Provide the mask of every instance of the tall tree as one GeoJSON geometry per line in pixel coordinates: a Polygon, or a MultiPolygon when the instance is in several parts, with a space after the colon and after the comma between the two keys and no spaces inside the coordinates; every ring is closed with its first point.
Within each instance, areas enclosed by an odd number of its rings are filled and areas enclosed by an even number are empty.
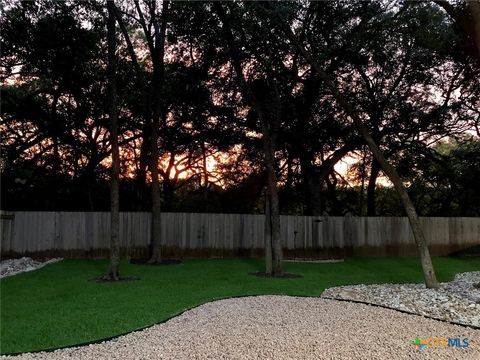
{"type": "Polygon", "coordinates": [[[274,8],[275,15],[279,21],[288,39],[318,75],[330,91],[333,97],[338,104],[353,122],[358,131],[370,149],[375,159],[384,172],[390,179],[398,193],[410,223],[411,227],[420,255],[426,286],[430,288],[437,288],[438,284],[426,241],[416,210],[400,177],[395,169],[386,158],[383,152],[377,144],[364,122],[351,103],[343,94],[335,83],[303,43],[281,16],[274,8]]]}
{"type": "Polygon", "coordinates": [[[157,2],[153,0],[147,0],[142,3],[138,0],[134,0],[134,6],[136,15],[126,12],[130,18],[134,19],[142,30],[150,57],[152,69],[150,83],[147,82],[141,68],[126,25],[118,8],[114,10],[127,46],[127,51],[134,66],[141,91],[144,122],[142,131],[143,139],[140,151],[140,159],[139,180],[141,184],[146,180],[145,171],[148,162],[151,178],[152,227],[151,234],[151,255],[149,261],[151,263],[161,262],[161,196],[159,175],[160,145],[160,128],[166,129],[166,116],[164,96],[165,70],[164,56],[169,7],[169,1],[162,1],[161,14],[157,6],[157,2]]]}
{"type": "MultiPolygon", "coordinates": [[[[254,111],[259,120],[262,137],[265,166],[267,175],[266,186],[265,213],[265,274],[270,275],[281,275],[283,271],[283,254],[280,239],[280,213],[277,183],[275,154],[276,142],[281,121],[280,117],[282,110],[281,101],[276,78],[258,79],[249,82],[244,75],[244,66],[241,59],[242,54],[239,48],[247,45],[245,41],[239,46],[234,35],[230,19],[231,13],[227,14],[224,7],[221,3],[215,3],[215,9],[222,23],[223,31],[228,48],[227,52],[233,66],[237,82],[242,94],[254,111]]],[[[239,22],[241,15],[234,19],[239,22]]],[[[237,5],[236,10],[241,11],[237,5]]],[[[228,8],[232,12],[232,7],[228,8]]]]}
{"type": "Polygon", "coordinates": [[[116,40],[116,25],[114,0],[107,0],[107,8],[108,12],[107,27],[108,59],[108,68],[107,72],[108,78],[108,90],[107,95],[108,113],[110,124],[110,142],[112,150],[112,155],[110,188],[110,194],[111,210],[110,208],[111,224],[110,255],[110,261],[107,276],[110,280],[119,281],[119,263],[120,259],[119,238],[119,183],[120,161],[118,137],[117,93],[117,83],[116,79],[117,69],[116,40]]]}
{"type": "MultiPolygon", "coordinates": [[[[152,184],[152,253],[149,263],[161,262],[162,257],[161,252],[161,200],[160,196],[159,163],[159,135],[160,127],[166,118],[162,104],[163,99],[164,73],[164,62],[165,46],[166,28],[168,19],[169,1],[163,1],[160,25],[158,19],[153,18],[154,34],[154,39],[148,40],[154,44],[152,48],[152,62],[153,66],[152,87],[153,96],[152,99],[152,129],[150,159],[150,169],[152,184]]],[[[155,1],[149,4],[149,5],[154,14],[155,1]]],[[[137,1],[136,4],[141,19],[143,16],[137,1]]]]}

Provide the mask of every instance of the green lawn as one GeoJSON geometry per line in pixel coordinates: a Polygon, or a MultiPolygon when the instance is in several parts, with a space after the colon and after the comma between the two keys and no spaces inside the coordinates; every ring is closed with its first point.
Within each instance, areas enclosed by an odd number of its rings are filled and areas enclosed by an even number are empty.
{"type": "MultiPolygon", "coordinates": [[[[214,300],[235,296],[261,294],[282,294],[308,296],[317,296],[326,288],[342,284],[402,282],[422,282],[422,276],[418,258],[354,258],[342,263],[315,264],[311,263],[286,263],[286,271],[303,275],[302,279],[272,279],[258,278],[247,274],[262,269],[262,259],[241,259],[189,260],[179,265],[155,267],[122,263],[121,270],[124,275],[136,275],[142,280],[126,283],[98,284],[87,280],[103,273],[107,267],[107,262],[102,260],[67,260],[47,266],[37,271],[21,274],[1,280],[1,353],[24,352],[77,344],[113,336],[165,320],[191,307],[214,300]]],[[[433,258],[439,281],[450,281],[456,273],[480,269],[480,258],[433,258]]]]}

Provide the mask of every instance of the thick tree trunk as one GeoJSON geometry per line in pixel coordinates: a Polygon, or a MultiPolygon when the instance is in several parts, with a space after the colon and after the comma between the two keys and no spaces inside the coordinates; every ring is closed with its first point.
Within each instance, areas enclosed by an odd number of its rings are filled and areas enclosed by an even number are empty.
{"type": "Polygon", "coordinates": [[[328,213],[332,216],[342,216],[342,207],[337,197],[337,193],[336,191],[338,182],[334,174],[330,177],[327,177],[325,181],[325,182],[327,186],[327,191],[329,202],[329,209],[328,213]]]}
{"type": "Polygon", "coordinates": [[[279,205],[278,192],[276,186],[276,180],[274,184],[269,181],[270,202],[271,212],[270,212],[272,236],[272,241],[273,253],[272,255],[273,271],[275,275],[281,275],[283,272],[283,254],[280,235],[280,220],[279,205]]]}
{"type": "Polygon", "coordinates": [[[111,203],[111,228],[110,251],[110,262],[108,270],[107,277],[112,280],[119,280],[119,263],[120,259],[119,242],[119,174],[120,162],[118,138],[118,120],[116,104],[117,93],[116,92],[116,41],[114,0],[107,0],[108,18],[108,74],[108,107],[110,124],[111,128],[110,133],[110,141],[112,149],[112,162],[110,199],[111,203]]]}
{"type": "Polygon", "coordinates": [[[366,153],[367,153],[365,149],[362,150],[363,154],[363,157],[361,165],[361,172],[360,170],[361,182],[360,194],[359,205],[358,213],[360,216],[364,216],[364,208],[365,188],[366,168],[366,153]]]}
{"type": "Polygon", "coordinates": [[[380,167],[377,161],[373,158],[371,167],[371,171],[367,188],[367,216],[376,216],[376,203],[375,199],[376,187],[376,182],[380,171],[380,167]]]}
{"type": "Polygon", "coordinates": [[[384,173],[388,176],[398,193],[410,223],[414,238],[419,251],[423,271],[426,285],[429,288],[438,288],[438,284],[431,260],[429,251],[423,231],[421,227],[417,213],[402,181],[396,170],[387,160],[369,132],[362,120],[348,101],[340,92],[337,87],[330,78],[313,59],[308,51],[303,46],[289,27],[281,20],[286,34],[289,39],[298,49],[307,62],[312,66],[319,76],[319,77],[327,86],[338,104],[353,121],[358,131],[367,144],[384,173]]]}
{"type": "Polygon", "coordinates": [[[274,146],[270,135],[267,130],[263,132],[264,141],[265,163],[267,171],[267,195],[268,215],[266,214],[266,224],[269,224],[270,236],[271,241],[266,241],[266,245],[265,254],[271,254],[271,260],[266,262],[266,273],[272,273],[276,275],[281,275],[283,272],[283,254],[280,239],[280,224],[279,201],[278,195],[276,174],[275,169],[274,146]],[[266,249],[268,245],[272,245],[270,249],[266,249]],[[271,270],[269,267],[271,262],[271,270]]]}
{"type": "MultiPolygon", "coordinates": [[[[159,149],[158,145],[159,137],[159,122],[155,121],[152,128],[151,145],[152,143],[150,160],[151,184],[152,208],[152,224],[151,222],[152,229],[151,233],[152,249],[152,253],[149,262],[161,262],[161,200],[160,189],[159,172],[158,168],[159,164],[159,149]]],[[[153,117],[157,119],[160,117],[153,117]]]]}
{"type": "Polygon", "coordinates": [[[163,186],[162,191],[163,189],[164,205],[164,211],[173,211],[174,209],[175,197],[175,188],[174,190],[175,185],[171,179],[169,177],[170,172],[169,174],[167,171],[167,176],[163,176],[163,186]]]}
{"type": "Polygon", "coordinates": [[[273,271],[273,260],[272,256],[273,252],[272,239],[272,230],[271,213],[271,209],[270,198],[268,192],[268,187],[265,196],[265,217],[264,234],[265,242],[264,246],[265,268],[265,273],[268,275],[272,275],[273,271]]]}
{"type": "Polygon", "coordinates": [[[304,191],[304,198],[305,208],[304,215],[311,216],[318,216],[322,214],[322,188],[323,178],[321,181],[316,174],[315,169],[313,165],[312,166],[313,161],[312,157],[308,155],[304,155],[300,160],[303,183],[304,191]]]}

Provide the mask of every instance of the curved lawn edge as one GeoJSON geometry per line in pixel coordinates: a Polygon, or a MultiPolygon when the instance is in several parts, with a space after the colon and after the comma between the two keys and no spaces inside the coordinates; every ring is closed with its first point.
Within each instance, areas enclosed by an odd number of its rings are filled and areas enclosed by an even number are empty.
{"type": "Polygon", "coordinates": [[[16,356],[24,354],[31,354],[44,352],[49,353],[58,350],[76,347],[82,347],[97,344],[116,339],[118,338],[135,332],[144,330],[154,326],[162,324],[182,315],[187,312],[207,304],[219,301],[231,299],[267,296],[286,296],[291,297],[314,298],[321,298],[317,296],[294,295],[274,294],[258,294],[254,295],[244,295],[232,296],[210,300],[193,306],[176,313],[171,316],[159,321],[122,333],[107,337],[84,342],[57,347],[23,352],[5,353],[0,353],[0,356],[16,356]]]}
{"type": "MultiPolygon", "coordinates": [[[[85,280],[105,270],[109,262],[103,259],[93,260],[89,259],[67,260],[43,268],[38,271],[22,274],[16,279],[1,279],[2,333],[0,355],[10,355],[45,352],[106,341],[165,322],[187,311],[207,303],[224,299],[252,296],[275,295],[306,297],[319,297],[325,289],[339,286],[361,284],[406,283],[421,283],[423,278],[418,258],[413,257],[373,258],[352,258],[337,264],[311,264],[287,263],[285,271],[303,274],[302,279],[262,279],[246,274],[264,268],[263,259],[189,259],[178,267],[145,267],[123,263],[125,273],[141,277],[142,281],[101,287],[85,280]],[[122,301],[112,303],[112,299],[121,295],[122,301]],[[58,307],[59,312],[51,313],[52,306],[58,307]],[[194,273],[196,280],[191,281],[194,273]],[[24,298],[29,301],[18,301],[24,298]]],[[[459,272],[477,271],[480,264],[480,258],[462,259],[435,257],[434,262],[438,267],[439,281],[450,281],[459,272]]]]}
{"type": "Polygon", "coordinates": [[[63,349],[78,347],[83,347],[117,339],[118,338],[129,334],[147,329],[154,326],[162,324],[182,315],[187,312],[207,304],[230,299],[257,297],[271,296],[286,297],[311,298],[316,298],[320,300],[336,301],[360,304],[382,308],[395,311],[409,315],[417,316],[433,320],[476,330],[480,330],[480,327],[473,325],[465,324],[461,323],[419,314],[389,307],[384,305],[377,304],[356,300],[338,299],[326,297],[299,295],[277,294],[258,294],[254,295],[244,295],[232,296],[210,300],[188,308],[176,313],[169,317],[157,322],[122,333],[107,337],[85,342],[57,347],[31,351],[10,353],[0,353],[0,356],[18,356],[23,354],[48,353],[63,349]]]}

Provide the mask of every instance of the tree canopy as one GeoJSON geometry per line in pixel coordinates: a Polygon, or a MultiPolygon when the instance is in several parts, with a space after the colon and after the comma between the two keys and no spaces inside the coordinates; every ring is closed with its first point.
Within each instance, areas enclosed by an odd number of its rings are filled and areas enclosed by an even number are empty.
{"type": "MultiPolygon", "coordinates": [[[[287,214],[332,215],[404,215],[396,194],[349,117],[320,76],[285,34],[285,23],[348,100],[384,154],[399,173],[420,215],[447,216],[479,216],[480,190],[475,181],[480,164],[480,69],[473,36],[466,33],[474,24],[468,8],[458,5],[454,13],[444,2],[377,1],[325,2],[171,2],[165,19],[161,1],[116,2],[117,80],[118,128],[120,152],[120,209],[150,211],[153,199],[146,195],[152,185],[152,149],[158,148],[158,169],[162,210],[171,211],[264,213],[269,180],[278,193],[278,212],[287,214]],[[159,50],[161,26],[165,26],[164,55],[159,50]]],[[[107,11],[103,1],[36,1],[10,3],[1,15],[1,152],[2,209],[16,210],[109,210],[109,171],[112,154],[109,132],[107,97],[107,11]]]]}

